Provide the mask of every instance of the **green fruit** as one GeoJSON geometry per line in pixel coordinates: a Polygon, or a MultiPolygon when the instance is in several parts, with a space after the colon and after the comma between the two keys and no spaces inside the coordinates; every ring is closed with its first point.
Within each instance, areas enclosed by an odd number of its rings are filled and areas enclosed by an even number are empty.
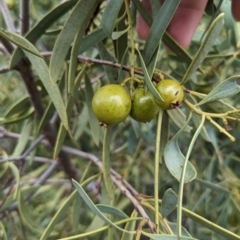
{"type": "Polygon", "coordinates": [[[183,100],[184,96],[184,91],[182,87],[177,81],[171,79],[167,79],[159,82],[156,86],[156,88],[159,93],[162,97],[164,101],[154,98],[154,99],[156,103],[160,108],[169,110],[172,109],[177,108],[183,100]]]}
{"type": "Polygon", "coordinates": [[[100,122],[103,125],[112,125],[120,123],[120,122],[124,121],[129,114],[131,109],[131,99],[128,93],[124,87],[120,85],[114,84],[109,84],[111,85],[106,85],[97,90],[93,97],[92,102],[92,109],[96,117],[100,122]]]}
{"type": "Polygon", "coordinates": [[[149,90],[145,93],[143,87],[140,87],[136,89],[133,94],[132,104],[132,108],[130,114],[131,117],[137,121],[142,122],[149,122],[157,115],[159,111],[159,107],[156,104],[154,100],[154,98],[152,94],[149,90]]]}

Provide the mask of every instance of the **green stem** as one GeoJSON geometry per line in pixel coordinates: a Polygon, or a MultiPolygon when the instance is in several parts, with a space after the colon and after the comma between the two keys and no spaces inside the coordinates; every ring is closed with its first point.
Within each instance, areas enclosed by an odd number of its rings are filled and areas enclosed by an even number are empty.
{"type": "Polygon", "coordinates": [[[190,143],[185,159],[183,167],[180,181],[179,186],[178,200],[177,217],[177,235],[179,240],[181,237],[182,231],[181,233],[182,227],[181,229],[182,223],[182,206],[183,192],[185,175],[188,162],[193,146],[194,145],[197,138],[200,133],[200,132],[205,120],[205,115],[202,115],[202,119],[200,124],[193,137],[190,143]]]}
{"type": "Polygon", "coordinates": [[[156,137],[155,154],[155,161],[154,180],[154,191],[155,209],[155,219],[156,229],[156,233],[159,233],[159,194],[159,173],[160,155],[160,150],[161,134],[162,118],[163,114],[163,110],[160,109],[158,116],[157,127],[156,137]]]}
{"type": "MultiPolygon", "coordinates": [[[[108,195],[110,199],[110,206],[113,206],[114,204],[114,190],[113,183],[111,179],[110,168],[110,144],[111,132],[112,126],[108,126],[106,129],[105,127],[103,145],[102,156],[103,172],[103,176],[104,182],[106,189],[108,195]]],[[[108,230],[108,238],[109,240],[113,239],[113,232],[111,226],[108,230]]],[[[110,214],[109,219],[112,220],[112,216],[110,214]]]]}

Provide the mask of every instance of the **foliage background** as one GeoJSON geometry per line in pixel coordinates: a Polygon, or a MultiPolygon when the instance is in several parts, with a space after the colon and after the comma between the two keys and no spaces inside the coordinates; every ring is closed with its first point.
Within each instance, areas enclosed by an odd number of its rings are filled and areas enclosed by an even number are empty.
{"type": "MultiPolygon", "coordinates": [[[[4,14],[0,15],[1,36],[0,79],[0,137],[1,154],[0,167],[0,219],[0,239],[75,239],[105,239],[145,239],[151,228],[148,223],[144,221],[143,212],[154,222],[156,206],[154,203],[155,179],[160,180],[157,191],[160,203],[167,190],[170,198],[160,205],[159,212],[163,214],[168,207],[173,211],[164,218],[160,217],[160,235],[156,235],[154,239],[178,239],[180,217],[176,207],[176,197],[170,189],[178,194],[179,182],[171,175],[163,160],[156,177],[156,154],[157,118],[147,124],[139,123],[128,117],[125,122],[112,127],[111,142],[102,150],[104,129],[100,128],[91,110],[91,99],[93,94],[101,85],[120,82],[129,75],[131,62],[131,32],[126,32],[127,14],[123,15],[126,1],[113,1],[122,8],[112,12],[107,22],[104,22],[105,1],[68,1],[60,3],[56,1],[0,1],[4,14]],[[110,148],[110,165],[119,175],[112,173],[116,180],[114,189],[115,201],[111,210],[113,216],[106,215],[113,222],[126,218],[123,212],[128,216],[129,223],[119,225],[129,231],[133,230],[134,235],[125,234],[113,227],[109,230],[106,223],[85,203],[111,205],[102,175],[101,160],[102,151],[107,154],[110,148]],[[64,30],[64,25],[73,14],[73,6],[79,3],[89,7],[86,18],[82,17],[82,25],[73,24],[64,30]],[[74,189],[70,178],[78,180],[92,201],[73,193],[74,189]],[[107,26],[118,14],[125,17],[116,22],[112,32],[107,33],[107,26]],[[25,58],[21,59],[22,52],[13,52],[16,45],[24,50],[32,64],[25,58]],[[30,46],[31,41],[39,53],[44,57],[44,61],[29,52],[36,51],[30,46]],[[37,23],[47,19],[47,14],[53,18],[46,26],[37,23]],[[53,89],[50,81],[43,81],[46,72],[55,85],[53,89]],[[142,204],[143,211],[139,211],[137,199],[142,204]],[[59,88],[59,95],[48,91],[59,88]],[[61,33],[63,37],[62,43],[56,42],[61,33]],[[34,29],[34,34],[28,39],[28,32],[34,29]],[[68,51],[66,56],[57,55],[61,52],[68,51]],[[120,68],[121,64],[128,66],[125,70],[120,68]],[[135,216],[140,218],[130,222],[135,216]],[[70,40],[71,30],[74,36],[70,40]],[[75,78],[80,81],[74,84],[75,78]],[[61,110],[56,109],[56,103],[61,110]],[[127,188],[131,194],[126,194],[127,188]],[[170,230],[163,227],[170,226],[170,230]]],[[[185,184],[181,200],[184,208],[198,215],[192,215],[183,209],[182,224],[188,232],[182,231],[183,235],[190,237],[180,239],[240,239],[240,207],[239,126],[238,121],[229,122],[232,129],[229,133],[236,139],[233,143],[207,120],[193,148],[189,160],[197,170],[197,177],[189,183],[185,184]]],[[[203,62],[195,70],[184,85],[188,89],[206,94],[229,78],[239,79],[239,68],[240,25],[232,20],[230,9],[231,1],[209,1],[203,18],[187,51],[183,52],[176,43],[167,41],[165,34],[162,41],[171,45],[172,52],[167,51],[164,44],[160,42],[155,68],[163,74],[181,81],[186,73],[190,62],[186,62],[186,52],[191,56],[196,56],[209,27],[221,12],[225,12],[223,28],[203,62]]],[[[183,126],[189,113],[189,108],[183,103],[179,110],[172,110],[164,114],[164,127],[162,128],[161,151],[168,140],[172,138],[183,126]]],[[[239,108],[239,100],[238,87],[234,94],[232,85],[225,85],[223,92],[231,91],[221,103],[222,94],[217,101],[202,105],[203,110],[208,112],[225,112],[232,108],[239,108]]],[[[178,143],[182,153],[186,155],[189,145],[200,122],[196,115],[189,123],[186,131],[181,133],[178,143]]],[[[145,41],[139,40],[134,28],[134,46],[139,48],[144,57],[145,41]]],[[[134,25],[137,12],[137,1],[131,1],[131,14],[134,25]]],[[[135,51],[135,68],[143,74],[141,62],[135,51]]],[[[217,123],[223,127],[222,121],[217,119],[217,123]]],[[[98,210],[105,212],[100,206],[98,210]]]]}

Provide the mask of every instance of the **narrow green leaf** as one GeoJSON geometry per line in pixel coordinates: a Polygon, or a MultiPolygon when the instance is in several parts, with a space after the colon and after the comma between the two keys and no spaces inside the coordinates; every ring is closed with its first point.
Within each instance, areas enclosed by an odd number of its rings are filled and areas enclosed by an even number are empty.
{"type": "Polygon", "coordinates": [[[26,111],[26,109],[30,107],[30,100],[28,95],[24,95],[18,99],[9,106],[4,115],[5,118],[10,118],[15,115],[18,114],[18,115],[25,111],[26,111]]]}
{"type": "Polygon", "coordinates": [[[158,99],[163,101],[162,97],[161,96],[157,90],[156,89],[153,83],[152,82],[147,70],[143,59],[141,55],[141,54],[137,48],[136,50],[138,54],[140,59],[141,65],[142,68],[144,73],[144,77],[145,83],[146,83],[148,88],[154,96],[155,97],[158,99]]]}
{"type": "MultiPolygon", "coordinates": [[[[134,231],[136,228],[137,221],[129,221],[125,224],[125,228],[124,229],[128,231],[134,231]]],[[[124,231],[121,238],[121,240],[131,240],[135,239],[135,236],[133,235],[126,234],[124,231]]],[[[133,213],[132,213],[130,218],[134,218],[138,216],[138,212],[135,210],[134,209],[133,213]]]]}
{"type": "Polygon", "coordinates": [[[12,154],[12,156],[20,156],[26,147],[28,142],[29,142],[29,138],[31,134],[33,127],[33,121],[31,120],[27,120],[23,123],[23,127],[22,129],[20,138],[18,140],[17,145],[16,145],[14,150],[12,154]]]}
{"type": "Polygon", "coordinates": [[[100,211],[104,213],[110,214],[114,216],[124,218],[124,219],[128,218],[128,215],[127,215],[122,211],[121,210],[114,207],[113,207],[106,205],[101,204],[97,204],[96,206],[99,210],[100,211]]]}
{"type": "MultiPolygon", "coordinates": [[[[181,109],[177,108],[178,109],[168,110],[167,109],[167,113],[169,117],[178,128],[181,129],[186,123],[186,117],[184,113],[183,113],[181,109]]],[[[188,125],[184,128],[183,132],[190,133],[192,129],[192,127],[188,125]]]]}
{"type": "Polygon", "coordinates": [[[236,75],[229,78],[217,86],[204,98],[196,105],[201,105],[208,102],[217,100],[222,99],[233,96],[240,92],[240,75],[236,75]]]}
{"type": "Polygon", "coordinates": [[[224,19],[224,15],[223,13],[219,15],[218,15],[211,25],[207,32],[203,42],[202,43],[198,51],[193,59],[184,76],[181,82],[181,84],[185,84],[188,80],[194,71],[196,71],[196,70],[205,58],[212,47],[222,29],[224,24],[223,17],[224,19]]]}
{"type": "Polygon", "coordinates": [[[69,129],[67,113],[66,110],[61,94],[57,84],[53,84],[50,79],[49,75],[49,71],[47,66],[44,60],[33,55],[27,52],[25,52],[25,53],[29,59],[36,71],[51,99],[58,113],[60,118],[66,129],[69,129]]]}
{"type": "Polygon", "coordinates": [[[169,116],[167,115],[167,111],[163,110],[162,122],[162,126],[160,140],[161,138],[160,151],[160,157],[162,163],[162,158],[164,151],[164,149],[169,139],[169,116]]]}
{"type": "Polygon", "coordinates": [[[109,37],[111,37],[112,32],[114,28],[116,20],[118,16],[118,14],[123,3],[123,0],[112,0],[110,1],[109,1],[103,13],[101,27],[102,25],[102,28],[109,37]]]}
{"type": "Polygon", "coordinates": [[[77,3],[66,22],[58,38],[57,39],[53,49],[53,53],[50,62],[49,69],[50,73],[50,77],[53,82],[57,81],[61,72],[68,52],[71,44],[75,36],[79,30],[80,28],[85,29],[86,25],[87,24],[99,2],[99,0],[82,0],[77,3]]]}
{"type": "Polygon", "coordinates": [[[73,184],[77,191],[84,201],[92,211],[92,212],[98,216],[107,223],[113,227],[123,232],[129,233],[130,232],[126,230],[122,228],[121,228],[112,222],[100,211],[99,210],[94,204],[83,189],[78,183],[77,181],[73,180],[72,179],[73,184]]]}
{"type": "Polygon", "coordinates": [[[69,65],[68,74],[68,93],[71,95],[73,95],[74,91],[74,83],[76,75],[77,66],[77,62],[78,50],[81,43],[81,40],[85,30],[85,25],[83,25],[79,30],[75,37],[72,48],[71,49],[70,61],[69,65]]]}
{"type": "MultiPolygon", "coordinates": [[[[52,10],[45,15],[26,35],[25,38],[32,43],[35,43],[41,36],[41,35],[45,33],[46,29],[48,29],[51,24],[64,14],[71,8],[76,4],[77,0],[73,0],[69,1],[66,1],[62,3],[52,10]]],[[[10,69],[13,69],[20,60],[24,55],[20,48],[16,48],[12,56],[10,64],[10,69]]]]}
{"type": "MultiPolygon", "coordinates": [[[[177,234],[177,224],[172,222],[169,222],[168,220],[168,224],[172,230],[173,234],[177,234]]],[[[182,236],[188,237],[192,237],[186,229],[182,226],[181,228],[182,230],[182,236]]]]}
{"type": "Polygon", "coordinates": [[[2,240],[8,240],[7,234],[4,226],[1,220],[0,225],[0,231],[1,235],[0,236],[2,240]]]}
{"type": "Polygon", "coordinates": [[[98,146],[100,141],[100,134],[101,134],[98,120],[96,118],[92,110],[92,98],[94,93],[93,92],[92,85],[89,78],[87,74],[85,76],[85,83],[86,89],[85,93],[86,97],[86,102],[88,107],[89,117],[89,121],[92,134],[92,137],[96,145],[98,146]]]}
{"type": "MultiPolygon", "coordinates": [[[[66,107],[67,115],[67,116],[71,116],[71,114],[73,107],[75,101],[77,97],[79,87],[86,69],[87,65],[86,63],[84,66],[78,74],[75,80],[74,86],[74,90],[73,95],[69,95],[67,103],[67,109],[66,107]]],[[[54,149],[53,158],[55,159],[58,155],[61,149],[67,133],[67,130],[61,122],[61,124],[59,128],[55,146],[54,149]]],[[[73,137],[71,131],[69,130],[68,132],[71,138],[74,143],[76,142],[73,137]]]]}
{"type": "Polygon", "coordinates": [[[43,58],[41,54],[34,48],[31,47],[32,44],[25,38],[22,36],[18,34],[11,32],[3,30],[0,30],[0,36],[1,36],[14,44],[22,49],[35,55],[38,57],[43,58]]]}
{"type": "Polygon", "coordinates": [[[127,32],[128,32],[129,28],[125,28],[127,29],[120,31],[116,31],[112,32],[112,36],[110,37],[114,40],[117,40],[118,39],[124,34],[127,32]]]}
{"type": "Polygon", "coordinates": [[[176,0],[174,1],[165,1],[159,10],[156,16],[155,17],[151,27],[149,33],[148,37],[146,41],[143,53],[143,58],[146,65],[147,67],[157,47],[160,42],[163,35],[178,6],[180,2],[180,0],[176,0]]]}
{"type": "MultiPolygon", "coordinates": [[[[180,238],[176,235],[172,235],[160,234],[154,234],[143,232],[142,233],[142,234],[149,237],[153,240],[180,240],[178,239],[180,238]]],[[[181,237],[180,239],[183,240],[198,240],[198,239],[190,237],[186,237],[182,236],[181,237]]]]}
{"type": "Polygon", "coordinates": [[[90,48],[94,46],[98,43],[105,39],[107,36],[105,32],[100,28],[88,35],[82,39],[81,44],[79,50],[80,55],[82,53],[83,53],[90,48]]]}
{"type": "Polygon", "coordinates": [[[165,218],[176,208],[178,200],[178,197],[176,193],[171,189],[167,189],[163,196],[162,200],[162,204],[161,208],[162,216],[165,218]]]}
{"type": "Polygon", "coordinates": [[[11,162],[9,162],[8,165],[12,172],[14,176],[16,183],[15,194],[14,192],[13,198],[15,199],[17,198],[20,182],[20,174],[18,168],[11,162]]]}

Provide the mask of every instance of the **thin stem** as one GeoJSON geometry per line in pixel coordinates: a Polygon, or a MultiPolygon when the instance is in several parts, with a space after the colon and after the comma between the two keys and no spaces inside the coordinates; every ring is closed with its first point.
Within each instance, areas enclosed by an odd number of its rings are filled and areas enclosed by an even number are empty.
{"type": "Polygon", "coordinates": [[[21,35],[25,35],[26,31],[27,32],[29,28],[29,0],[21,0],[20,3],[20,23],[21,35]]]}
{"type": "Polygon", "coordinates": [[[182,169],[181,177],[179,185],[178,199],[177,218],[177,235],[179,240],[181,239],[182,231],[181,233],[182,227],[182,208],[183,192],[185,176],[186,171],[188,162],[193,146],[194,145],[197,138],[200,133],[202,127],[205,121],[205,115],[202,115],[202,117],[201,122],[192,139],[189,146],[185,159],[182,169]]]}
{"type": "Polygon", "coordinates": [[[159,178],[159,171],[160,157],[160,153],[161,135],[161,130],[162,122],[163,110],[160,109],[158,116],[157,127],[156,136],[155,155],[155,161],[154,166],[155,164],[154,175],[154,191],[155,209],[155,217],[156,233],[159,233],[159,178]]]}
{"type": "Polygon", "coordinates": [[[9,31],[14,32],[15,32],[15,28],[13,23],[12,18],[11,16],[8,8],[5,1],[4,0],[0,0],[0,7],[2,14],[3,17],[9,31]]]}

